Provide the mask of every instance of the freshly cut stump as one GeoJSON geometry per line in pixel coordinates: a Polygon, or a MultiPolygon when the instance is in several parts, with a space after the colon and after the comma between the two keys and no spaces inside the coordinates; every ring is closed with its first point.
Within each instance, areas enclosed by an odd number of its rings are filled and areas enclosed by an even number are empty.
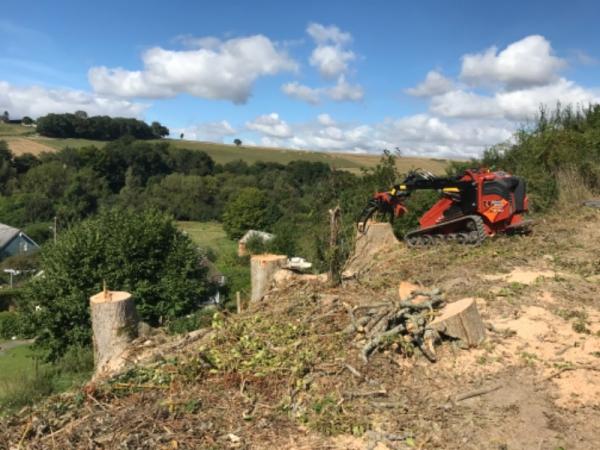
{"type": "Polygon", "coordinates": [[[470,347],[479,345],[485,338],[485,326],[477,309],[475,299],[471,298],[466,298],[446,305],[441,311],[441,315],[428,325],[442,334],[454,338],[459,339],[470,347]]]}
{"type": "Polygon", "coordinates": [[[272,283],[275,273],[287,263],[287,256],[283,255],[263,254],[261,255],[252,255],[251,260],[251,301],[254,302],[262,300],[272,283]]]}
{"type": "Polygon", "coordinates": [[[128,347],[132,340],[136,338],[138,333],[138,317],[133,297],[127,292],[106,290],[95,295],[90,298],[91,316],[93,332],[94,356],[96,374],[111,369],[114,362],[128,347]]]}
{"type": "Polygon", "coordinates": [[[351,278],[367,270],[379,254],[386,252],[399,247],[399,242],[393,233],[393,229],[390,223],[380,223],[368,222],[365,226],[364,232],[357,231],[354,253],[348,261],[342,276],[345,278],[351,278]]]}

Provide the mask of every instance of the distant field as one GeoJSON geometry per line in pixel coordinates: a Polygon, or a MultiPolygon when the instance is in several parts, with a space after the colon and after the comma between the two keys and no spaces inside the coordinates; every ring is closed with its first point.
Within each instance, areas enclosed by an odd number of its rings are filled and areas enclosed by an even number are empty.
{"type": "Polygon", "coordinates": [[[187,233],[194,243],[203,248],[211,248],[217,255],[221,255],[227,252],[235,251],[236,247],[236,243],[228,238],[225,233],[221,224],[217,222],[206,222],[180,221],[177,224],[179,229],[187,233]]]}
{"type": "MultiPolygon", "coordinates": [[[[273,162],[286,164],[294,160],[302,160],[326,163],[337,169],[359,173],[361,168],[373,167],[380,161],[380,155],[305,151],[276,148],[241,146],[195,141],[166,139],[165,141],[178,148],[187,148],[200,150],[206,152],[218,163],[222,164],[241,159],[251,164],[258,161],[273,162]]],[[[37,155],[44,152],[52,152],[67,147],[104,146],[107,142],[81,139],[64,139],[46,138],[35,135],[34,129],[15,125],[0,124],[0,138],[7,141],[11,150],[17,155],[25,153],[32,153],[37,155]]],[[[448,163],[448,160],[409,157],[402,157],[397,159],[398,168],[402,173],[415,168],[425,169],[437,174],[443,173],[448,163]]]]}

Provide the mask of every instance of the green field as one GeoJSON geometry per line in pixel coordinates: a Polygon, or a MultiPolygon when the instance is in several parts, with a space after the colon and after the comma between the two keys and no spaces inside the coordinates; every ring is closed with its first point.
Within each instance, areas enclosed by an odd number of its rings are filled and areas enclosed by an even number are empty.
{"type": "MultiPolygon", "coordinates": [[[[359,173],[361,168],[373,167],[380,161],[380,155],[306,151],[277,148],[272,148],[248,146],[238,146],[226,144],[172,139],[164,139],[159,142],[168,142],[175,147],[194,149],[206,152],[218,163],[222,164],[241,159],[250,164],[258,161],[273,162],[285,164],[295,160],[301,160],[326,163],[335,168],[359,173]]],[[[62,139],[41,137],[35,134],[35,128],[0,123],[0,139],[6,140],[14,154],[19,155],[25,153],[39,154],[45,152],[52,152],[67,147],[104,146],[107,142],[82,139],[62,139]]],[[[399,157],[396,162],[401,173],[416,168],[426,169],[434,173],[443,173],[449,160],[411,157],[399,157]]]]}
{"type": "Polygon", "coordinates": [[[176,225],[189,236],[193,242],[201,248],[209,248],[213,250],[216,255],[222,255],[236,251],[237,244],[226,236],[221,223],[215,222],[205,222],[179,221],[176,225]]]}

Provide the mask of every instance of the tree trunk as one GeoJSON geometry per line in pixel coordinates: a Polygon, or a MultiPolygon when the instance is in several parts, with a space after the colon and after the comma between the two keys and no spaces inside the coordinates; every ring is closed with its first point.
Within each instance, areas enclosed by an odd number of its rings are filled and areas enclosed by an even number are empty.
{"type": "Polygon", "coordinates": [[[329,210],[330,220],[330,241],[329,245],[330,249],[330,255],[328,279],[330,284],[335,287],[341,283],[341,258],[339,244],[339,235],[341,216],[341,211],[339,205],[332,209],[329,210]]]}
{"type": "Polygon", "coordinates": [[[126,350],[132,340],[137,337],[138,329],[138,317],[134,301],[130,293],[104,290],[90,298],[91,316],[93,332],[94,356],[96,374],[111,368],[116,359],[126,350]]]}
{"type": "Polygon", "coordinates": [[[439,332],[447,336],[458,339],[470,347],[479,345],[485,338],[485,327],[477,309],[475,299],[471,298],[466,298],[446,305],[441,311],[441,315],[431,322],[429,326],[435,329],[439,332]]]}
{"type": "Polygon", "coordinates": [[[251,302],[256,302],[261,300],[268,290],[273,280],[273,277],[276,272],[287,263],[287,256],[281,255],[263,254],[265,255],[253,255],[251,258],[251,302]]]}

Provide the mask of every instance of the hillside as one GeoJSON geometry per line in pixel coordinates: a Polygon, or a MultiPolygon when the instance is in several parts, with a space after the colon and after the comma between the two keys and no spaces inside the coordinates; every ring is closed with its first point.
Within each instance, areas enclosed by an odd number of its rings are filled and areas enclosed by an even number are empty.
{"type": "MultiPolygon", "coordinates": [[[[326,163],[336,168],[357,172],[363,167],[374,167],[379,161],[380,155],[374,155],[328,152],[319,152],[249,146],[243,146],[184,140],[164,139],[175,147],[201,150],[207,153],[218,163],[225,163],[241,159],[251,164],[257,161],[274,162],[285,164],[295,160],[302,160],[326,163]]],[[[28,153],[36,155],[45,152],[52,152],[66,147],[103,146],[107,142],[82,139],[65,139],[47,138],[37,135],[33,128],[16,125],[0,124],[0,140],[7,141],[11,150],[17,155],[28,153]]],[[[443,173],[449,161],[442,159],[437,159],[410,157],[402,157],[397,160],[399,171],[404,172],[416,168],[422,168],[437,174],[443,173]]]]}
{"type": "Polygon", "coordinates": [[[336,288],[304,281],[293,281],[272,291],[267,301],[253,306],[240,315],[217,314],[211,327],[174,340],[159,333],[141,340],[131,369],[111,379],[90,384],[85,389],[57,397],[0,422],[5,438],[0,449],[17,448],[191,448],[389,449],[400,448],[481,449],[599,449],[600,355],[600,210],[580,207],[541,218],[532,235],[496,238],[479,247],[444,246],[428,250],[409,250],[402,244],[391,245],[366,262],[360,276],[336,288]],[[429,288],[441,288],[448,303],[466,297],[476,297],[478,308],[488,327],[487,340],[477,348],[464,349],[449,340],[436,347],[438,361],[432,364],[417,351],[413,353],[399,341],[389,341],[365,363],[359,358],[360,336],[345,331],[352,322],[347,309],[368,308],[397,299],[398,283],[408,280],[429,288]]]}

